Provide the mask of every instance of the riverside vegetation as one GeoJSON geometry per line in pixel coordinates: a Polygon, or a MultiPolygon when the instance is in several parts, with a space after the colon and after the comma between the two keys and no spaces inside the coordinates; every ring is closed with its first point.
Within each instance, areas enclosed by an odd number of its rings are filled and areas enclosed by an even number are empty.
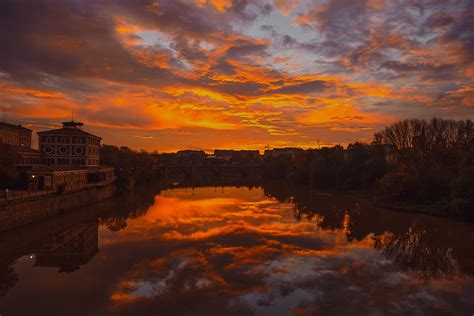
{"type": "Polygon", "coordinates": [[[423,212],[441,216],[463,217],[470,220],[474,219],[474,130],[471,120],[461,121],[447,120],[435,118],[429,121],[412,119],[398,122],[375,134],[372,144],[357,143],[349,144],[347,149],[337,146],[331,148],[311,149],[300,152],[293,158],[288,157],[266,158],[263,163],[264,175],[266,179],[285,179],[297,184],[310,184],[317,188],[333,190],[364,190],[370,192],[377,202],[385,206],[415,212],[423,212]]]}

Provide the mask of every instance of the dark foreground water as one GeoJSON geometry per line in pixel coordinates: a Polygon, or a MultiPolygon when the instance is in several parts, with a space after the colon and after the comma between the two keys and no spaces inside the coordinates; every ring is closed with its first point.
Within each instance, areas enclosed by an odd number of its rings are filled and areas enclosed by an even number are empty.
{"type": "Polygon", "coordinates": [[[474,315],[474,225],[420,215],[406,214],[377,209],[355,197],[289,189],[272,184],[263,188],[206,188],[166,190],[157,195],[152,192],[137,192],[43,222],[0,234],[0,312],[1,316],[20,315],[304,315],[445,315],[474,315]]]}

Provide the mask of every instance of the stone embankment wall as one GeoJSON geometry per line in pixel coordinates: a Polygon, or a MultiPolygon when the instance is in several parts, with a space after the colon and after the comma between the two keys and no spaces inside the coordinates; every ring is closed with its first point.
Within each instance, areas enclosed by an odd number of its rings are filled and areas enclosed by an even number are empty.
{"type": "Polygon", "coordinates": [[[79,191],[71,192],[67,192],[60,195],[51,194],[47,196],[33,197],[30,199],[18,201],[11,201],[4,205],[0,205],[0,231],[11,229],[50,217],[67,211],[73,209],[89,205],[112,197],[114,193],[114,186],[110,184],[104,186],[90,187],[79,191]]]}

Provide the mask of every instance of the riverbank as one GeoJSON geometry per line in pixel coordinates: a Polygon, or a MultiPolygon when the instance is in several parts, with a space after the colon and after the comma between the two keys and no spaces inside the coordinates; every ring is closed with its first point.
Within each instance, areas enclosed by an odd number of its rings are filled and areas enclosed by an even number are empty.
{"type": "Polygon", "coordinates": [[[266,181],[263,185],[266,191],[272,195],[278,197],[282,201],[288,200],[295,197],[299,191],[310,192],[312,196],[323,195],[332,195],[336,196],[340,195],[349,196],[355,199],[360,203],[367,207],[368,206],[379,209],[384,209],[397,212],[406,213],[429,215],[429,216],[447,218],[461,221],[472,222],[473,218],[469,217],[470,213],[463,212],[462,210],[455,212],[456,208],[447,201],[443,201],[431,204],[419,204],[395,202],[380,198],[375,190],[327,190],[304,185],[297,185],[291,182],[279,181],[266,181]]]}
{"type": "Polygon", "coordinates": [[[450,205],[448,201],[443,201],[431,204],[418,204],[410,203],[392,202],[381,199],[379,199],[373,191],[340,191],[341,193],[345,193],[349,195],[363,200],[377,208],[404,213],[429,215],[430,216],[450,219],[459,221],[472,222],[474,218],[470,217],[471,214],[460,211],[456,211],[456,208],[450,205]]]}
{"type": "Polygon", "coordinates": [[[469,222],[473,221],[473,218],[463,212],[458,212],[454,211],[449,207],[448,203],[439,203],[430,205],[410,204],[396,204],[378,203],[379,206],[390,210],[401,212],[419,214],[424,214],[432,216],[468,221],[469,222]]]}
{"type": "Polygon", "coordinates": [[[115,186],[109,183],[105,185],[89,187],[76,191],[65,192],[61,194],[53,194],[33,197],[25,199],[9,201],[0,207],[0,231],[3,231],[18,227],[51,217],[73,209],[83,207],[89,205],[111,198],[114,194],[115,190],[115,186]]]}

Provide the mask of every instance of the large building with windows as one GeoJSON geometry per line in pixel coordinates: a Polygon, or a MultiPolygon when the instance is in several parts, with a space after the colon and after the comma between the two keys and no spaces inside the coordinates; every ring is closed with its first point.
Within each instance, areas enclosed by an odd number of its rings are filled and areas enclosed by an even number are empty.
{"type": "Polygon", "coordinates": [[[100,146],[101,138],[82,130],[83,123],[70,121],[62,123],[62,128],[42,132],[38,132],[38,150],[31,148],[31,130],[26,129],[30,134],[28,146],[23,146],[16,141],[8,144],[7,148],[17,159],[16,166],[26,178],[24,186],[30,191],[77,190],[89,186],[109,184],[115,180],[114,168],[100,165],[100,146]]]}
{"type": "Polygon", "coordinates": [[[39,149],[42,154],[44,164],[48,165],[69,166],[81,166],[92,167],[100,165],[100,146],[101,138],[85,131],[80,128],[84,125],[78,122],[71,121],[69,122],[63,122],[63,128],[51,130],[48,131],[38,132],[38,139],[39,149]]]}
{"type": "Polygon", "coordinates": [[[20,125],[15,125],[4,122],[0,122],[0,144],[3,144],[28,148],[31,148],[32,144],[32,130],[31,130],[20,125]]]}

